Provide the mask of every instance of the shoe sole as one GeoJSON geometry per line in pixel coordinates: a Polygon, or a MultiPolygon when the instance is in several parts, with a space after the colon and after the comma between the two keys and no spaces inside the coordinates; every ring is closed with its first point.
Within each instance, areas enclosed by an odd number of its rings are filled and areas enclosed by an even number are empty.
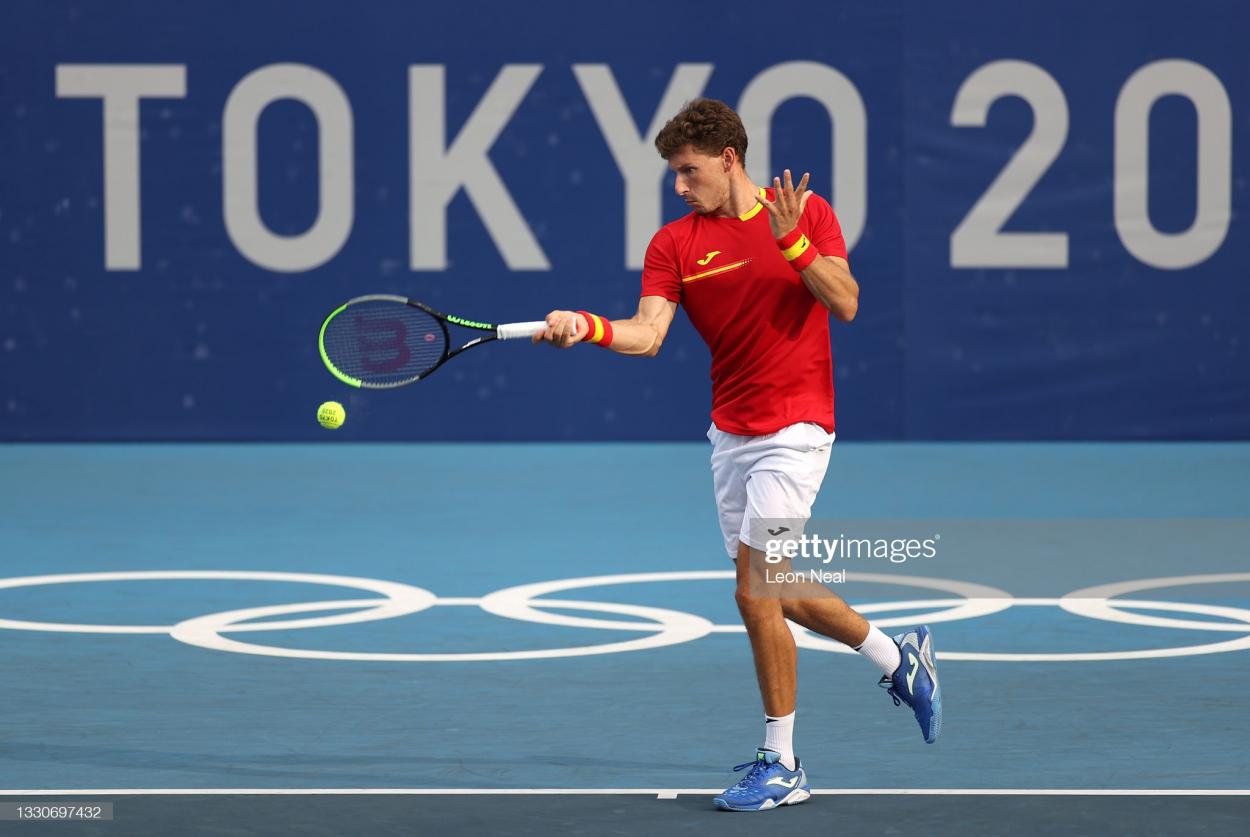
{"type": "Polygon", "coordinates": [[[799,804],[809,799],[811,795],[809,789],[799,788],[792,791],[779,802],[772,800],[767,800],[758,807],[735,807],[718,797],[714,799],[714,806],[720,810],[738,812],[753,812],[769,810],[782,806],[799,804]]]}
{"type": "MultiPolygon", "coordinates": [[[[932,714],[930,725],[929,736],[925,739],[927,743],[931,744],[935,742],[940,734],[942,722],[942,707],[940,685],[935,676],[934,681],[934,689],[931,699],[932,714]]],[[[933,660],[933,667],[936,676],[936,670],[937,653],[931,630],[928,635],[930,654],[933,660]]]]}

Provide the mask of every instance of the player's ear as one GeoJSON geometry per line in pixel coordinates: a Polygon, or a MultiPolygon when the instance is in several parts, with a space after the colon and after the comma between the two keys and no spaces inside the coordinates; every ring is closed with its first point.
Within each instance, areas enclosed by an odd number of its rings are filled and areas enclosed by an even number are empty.
{"type": "Polygon", "coordinates": [[[727,147],[722,150],[721,157],[723,171],[727,173],[732,170],[737,155],[735,150],[731,147],[727,147]]]}

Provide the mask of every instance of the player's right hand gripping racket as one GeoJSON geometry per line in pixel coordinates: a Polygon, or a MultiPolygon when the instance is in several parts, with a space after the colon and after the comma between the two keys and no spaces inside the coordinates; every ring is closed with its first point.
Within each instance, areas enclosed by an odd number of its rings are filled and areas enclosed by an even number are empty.
{"type": "Polygon", "coordinates": [[[375,294],[355,297],[332,311],[322,324],[319,335],[320,355],[328,370],[342,382],[357,388],[388,389],[402,386],[421,380],[450,359],[472,347],[496,340],[527,338],[547,328],[545,321],[498,324],[480,322],[442,313],[421,302],[394,295],[375,294]],[[485,333],[452,350],[448,323],[485,333]]]}

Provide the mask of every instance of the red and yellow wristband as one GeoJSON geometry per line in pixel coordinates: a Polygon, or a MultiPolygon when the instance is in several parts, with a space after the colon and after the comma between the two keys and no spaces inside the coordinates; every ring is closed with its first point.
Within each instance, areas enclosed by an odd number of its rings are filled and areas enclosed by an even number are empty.
{"type": "Polygon", "coordinates": [[[610,347],[613,337],[613,329],[611,323],[608,319],[580,309],[577,313],[585,319],[588,327],[588,332],[581,342],[597,344],[605,348],[610,347]]]}
{"type": "Polygon", "coordinates": [[[809,266],[819,255],[819,251],[814,247],[806,236],[799,231],[797,227],[789,233],[776,241],[784,256],[790,264],[797,272],[801,272],[809,266]]]}

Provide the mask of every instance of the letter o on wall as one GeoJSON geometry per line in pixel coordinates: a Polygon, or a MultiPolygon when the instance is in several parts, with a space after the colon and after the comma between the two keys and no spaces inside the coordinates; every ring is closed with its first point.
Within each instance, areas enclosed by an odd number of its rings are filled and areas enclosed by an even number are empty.
{"type": "Polygon", "coordinates": [[[855,246],[866,224],[867,202],[867,118],[862,98],[853,83],[836,69],[818,62],[792,61],[775,65],[760,73],[749,82],[740,99],[738,109],[750,142],[748,170],[753,180],[762,185],[771,184],[775,172],[770,172],[770,128],[773,115],[779,106],[791,98],[808,97],[821,104],[828,112],[833,128],[833,194],[829,201],[836,211],[848,252],[855,246]]]}
{"type": "Polygon", "coordinates": [[[354,220],[353,125],[351,106],[344,92],[334,79],[314,67],[297,64],[274,64],[257,69],[240,80],[226,101],[223,119],[224,220],[229,237],[241,253],[258,266],[283,273],[314,269],[328,261],[339,251],[349,236],[354,220]],[[284,99],[296,100],[307,106],[315,116],[319,137],[319,206],[316,220],[304,233],[288,236],[276,234],[265,225],[259,213],[257,166],[257,127],[261,113],[273,102],[284,99]]]}

